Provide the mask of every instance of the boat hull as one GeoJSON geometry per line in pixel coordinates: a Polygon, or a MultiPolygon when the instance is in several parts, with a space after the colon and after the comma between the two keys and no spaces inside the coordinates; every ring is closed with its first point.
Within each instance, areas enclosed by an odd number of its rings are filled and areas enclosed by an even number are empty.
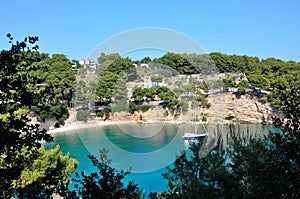
{"type": "Polygon", "coordinates": [[[185,133],[182,138],[186,140],[200,139],[205,138],[207,134],[203,134],[189,133],[185,133]]]}

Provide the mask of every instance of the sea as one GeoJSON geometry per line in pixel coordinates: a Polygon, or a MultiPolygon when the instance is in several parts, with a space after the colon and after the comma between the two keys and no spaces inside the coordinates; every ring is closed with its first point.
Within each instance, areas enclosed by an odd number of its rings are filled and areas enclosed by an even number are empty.
{"type": "MultiPolygon", "coordinates": [[[[70,154],[70,156],[78,160],[79,164],[75,172],[79,172],[84,171],[88,174],[97,171],[87,156],[92,155],[99,157],[99,150],[104,148],[108,150],[108,157],[111,161],[110,166],[119,170],[130,170],[131,172],[123,181],[126,185],[130,180],[137,184],[144,194],[148,194],[151,192],[160,192],[168,190],[167,180],[163,179],[162,174],[166,172],[168,166],[172,167],[177,155],[183,151],[188,149],[192,142],[181,138],[185,132],[195,132],[208,133],[203,143],[210,142],[220,135],[225,138],[227,134],[230,130],[228,125],[201,125],[197,126],[192,124],[170,124],[166,123],[148,124],[120,124],[114,125],[100,125],[96,127],[82,128],[54,134],[54,142],[44,144],[46,149],[50,149],[59,144],[63,154],[70,154]]],[[[257,135],[266,135],[268,132],[276,130],[273,126],[257,124],[244,124],[234,126],[235,130],[239,129],[244,135],[248,134],[257,135]]]]}

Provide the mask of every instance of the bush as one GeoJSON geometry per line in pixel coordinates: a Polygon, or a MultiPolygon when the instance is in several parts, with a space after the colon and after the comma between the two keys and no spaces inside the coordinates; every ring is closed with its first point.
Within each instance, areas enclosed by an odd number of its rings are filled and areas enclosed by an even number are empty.
{"type": "Polygon", "coordinates": [[[62,118],[63,115],[68,113],[68,109],[66,105],[64,104],[52,105],[54,104],[45,104],[47,105],[39,106],[33,106],[31,107],[31,111],[35,112],[38,116],[39,121],[41,121],[45,122],[45,119],[48,117],[55,117],[58,121],[61,117],[62,118]]]}
{"type": "Polygon", "coordinates": [[[134,112],[138,110],[138,109],[137,105],[133,102],[129,102],[129,112],[133,114],[134,112]]]}
{"type": "Polygon", "coordinates": [[[99,117],[103,117],[105,113],[105,110],[103,109],[99,111],[96,111],[96,116],[99,117]]]}
{"type": "Polygon", "coordinates": [[[204,122],[208,121],[207,120],[206,116],[204,115],[203,114],[202,121],[204,122]]]}
{"type": "Polygon", "coordinates": [[[259,102],[263,104],[267,103],[267,98],[265,97],[263,97],[259,99],[259,102]]]}
{"type": "Polygon", "coordinates": [[[89,120],[90,114],[89,110],[80,110],[77,112],[77,116],[76,117],[78,121],[82,121],[87,122],[88,118],[89,120]]]}
{"type": "Polygon", "coordinates": [[[143,112],[144,112],[148,111],[151,107],[148,105],[145,105],[141,106],[140,110],[143,112]]]}

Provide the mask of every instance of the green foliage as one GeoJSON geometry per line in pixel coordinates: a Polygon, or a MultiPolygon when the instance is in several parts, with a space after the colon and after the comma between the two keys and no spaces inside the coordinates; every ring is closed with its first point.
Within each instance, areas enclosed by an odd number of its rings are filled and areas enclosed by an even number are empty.
{"type": "MultiPolygon", "coordinates": [[[[92,162],[93,166],[97,168],[100,172],[94,172],[89,175],[88,176],[85,172],[81,172],[81,176],[79,173],[76,173],[76,178],[73,180],[78,183],[74,186],[77,188],[79,194],[83,199],[88,198],[101,198],[105,199],[120,198],[128,198],[137,199],[141,197],[138,189],[138,185],[130,181],[125,187],[122,181],[123,181],[126,176],[130,174],[130,171],[117,171],[109,165],[111,161],[107,156],[108,151],[105,148],[100,151],[100,160],[93,156],[87,156],[92,162]]],[[[77,194],[73,191],[73,198],[77,194]]]]}
{"type": "Polygon", "coordinates": [[[157,83],[161,83],[164,77],[161,75],[154,75],[152,76],[151,77],[151,81],[157,83]]]}
{"type": "Polygon", "coordinates": [[[87,122],[90,116],[90,111],[88,110],[79,110],[77,113],[76,118],[78,121],[82,121],[87,122]]]}
{"type": "Polygon", "coordinates": [[[134,102],[130,101],[129,104],[129,112],[133,114],[134,112],[138,110],[138,108],[136,104],[134,102]]]}
{"type": "Polygon", "coordinates": [[[113,90],[115,85],[119,78],[119,75],[116,74],[109,71],[106,71],[99,79],[97,87],[96,93],[99,97],[101,102],[102,101],[111,101],[113,93],[113,90]]]}
{"type": "Polygon", "coordinates": [[[144,100],[144,98],[147,100],[153,100],[154,96],[157,94],[157,90],[153,88],[147,88],[135,87],[133,90],[133,92],[131,98],[132,99],[135,101],[140,101],[144,100]]]}
{"type": "Polygon", "coordinates": [[[129,102],[129,112],[133,114],[135,111],[140,111],[144,112],[148,111],[151,107],[152,106],[146,105],[136,105],[135,102],[129,102]]]}
{"type": "Polygon", "coordinates": [[[267,98],[265,97],[263,97],[259,99],[259,102],[263,103],[261,104],[266,104],[267,102],[267,98]]]}
{"type": "MultiPolygon", "coordinates": [[[[53,85],[49,85],[45,83],[51,79],[52,72],[59,69],[58,65],[66,63],[66,58],[60,63],[57,58],[61,59],[61,56],[54,56],[50,58],[45,54],[37,52],[38,46],[34,45],[38,38],[36,37],[26,37],[24,41],[13,44],[9,50],[2,50],[0,53],[0,91],[1,98],[0,111],[0,132],[1,136],[0,141],[0,198],[51,198],[54,192],[61,192],[67,188],[67,179],[69,175],[76,167],[76,161],[66,156],[62,156],[58,147],[52,151],[45,151],[41,146],[40,140],[49,142],[54,139],[44,130],[40,130],[39,125],[29,124],[30,119],[27,117],[28,109],[46,106],[51,102],[51,105],[57,105],[60,107],[51,106],[51,114],[58,116],[67,111],[61,102],[67,101],[70,93],[67,87],[69,84],[67,77],[62,75],[63,80],[57,79],[57,86],[63,81],[66,83],[60,89],[59,97],[50,93],[53,85]],[[51,64],[56,69],[50,69],[51,64]],[[57,61],[51,60],[52,58],[57,61]]],[[[13,41],[12,36],[8,34],[11,44],[13,41]]],[[[68,77],[72,79],[73,72],[68,77]]],[[[60,73],[65,74],[64,69],[60,73]]],[[[52,89],[58,89],[58,86],[52,89]]]]}
{"type": "MultiPolygon", "coordinates": [[[[36,158],[32,162],[28,162],[25,166],[20,175],[20,179],[13,180],[12,184],[19,194],[19,198],[45,198],[52,197],[52,193],[59,193],[62,191],[62,187],[67,187],[69,183],[68,179],[70,174],[75,170],[78,164],[77,160],[69,157],[69,154],[65,156],[62,155],[58,144],[54,149],[46,150],[42,147],[37,150],[36,158]]],[[[23,148],[22,153],[26,154],[30,153],[27,148],[23,148]]]]}
{"type": "Polygon", "coordinates": [[[207,118],[204,114],[202,117],[202,121],[205,122],[207,121],[207,118]]]}
{"type": "Polygon", "coordinates": [[[166,65],[167,66],[173,69],[182,74],[194,74],[195,72],[195,71],[192,65],[188,62],[189,61],[182,56],[183,55],[168,52],[160,58],[159,58],[155,60],[154,61],[160,64],[166,65]]]}
{"type": "Polygon", "coordinates": [[[123,96],[126,94],[121,92],[127,91],[126,90],[124,86],[126,86],[126,81],[132,81],[137,78],[136,77],[136,73],[135,68],[132,61],[128,58],[118,58],[115,60],[109,65],[105,69],[99,78],[98,84],[96,89],[96,93],[99,97],[101,102],[102,101],[111,101],[114,96],[114,92],[117,97],[119,96],[123,96]],[[120,95],[117,94],[120,93],[120,95]]]}
{"type": "Polygon", "coordinates": [[[269,79],[263,76],[264,75],[256,74],[251,74],[247,77],[249,78],[249,82],[252,86],[257,87],[264,89],[269,89],[270,87],[270,83],[269,79]]]}
{"type": "Polygon", "coordinates": [[[162,175],[168,182],[169,189],[168,194],[170,198],[216,198],[221,195],[221,191],[219,191],[219,194],[212,191],[219,184],[216,184],[217,178],[222,173],[222,178],[226,179],[226,170],[227,169],[223,166],[226,160],[222,157],[222,153],[218,153],[221,142],[218,142],[217,146],[213,148],[213,152],[209,153],[205,159],[200,157],[199,154],[202,141],[198,144],[194,144],[190,149],[192,151],[192,155],[189,159],[186,152],[182,152],[176,159],[173,167],[168,167],[167,172],[162,175]],[[209,176],[210,172],[212,172],[213,176],[209,176]]]}
{"type": "Polygon", "coordinates": [[[105,113],[104,109],[101,110],[96,112],[96,116],[98,117],[102,117],[106,114],[105,113]]]}
{"type": "Polygon", "coordinates": [[[246,73],[249,71],[253,71],[259,68],[260,62],[258,58],[256,57],[251,57],[244,55],[245,56],[233,55],[226,55],[218,52],[214,52],[209,54],[218,69],[220,73],[229,72],[241,72],[246,73]]]}
{"type": "Polygon", "coordinates": [[[46,104],[44,105],[32,106],[31,109],[33,111],[36,113],[37,113],[38,117],[39,120],[44,122],[46,118],[51,117],[53,117],[57,119],[58,121],[63,115],[67,115],[68,113],[68,109],[66,105],[62,104],[58,105],[46,104]]]}
{"type": "MultiPolygon", "coordinates": [[[[256,57],[243,56],[233,55],[227,55],[220,53],[211,53],[210,56],[219,70],[220,72],[224,72],[245,73],[248,80],[251,86],[258,87],[265,89],[273,88],[275,90],[284,90],[289,87],[296,84],[300,83],[300,62],[288,61],[286,62],[279,59],[272,58],[268,58],[264,60],[260,60],[256,57]]],[[[229,83],[229,85],[225,85],[225,87],[230,87],[230,82],[224,82],[225,84],[229,83]]],[[[235,87],[233,84],[231,87],[235,87]]],[[[274,100],[271,97],[270,100],[274,100]]]]}
{"type": "Polygon", "coordinates": [[[214,145],[213,140],[209,143],[204,143],[201,140],[190,147],[191,155],[187,155],[185,151],[178,156],[173,166],[168,168],[167,172],[163,174],[163,177],[168,180],[169,189],[167,193],[152,195],[155,198],[297,198],[300,193],[300,154],[299,150],[300,142],[300,91],[299,86],[297,86],[282,92],[277,96],[281,103],[277,106],[285,113],[285,118],[274,118],[274,125],[282,131],[280,132],[270,132],[268,136],[263,137],[249,134],[251,132],[242,132],[231,127],[230,132],[226,138],[227,142],[223,144],[220,137],[214,145]]]}
{"type": "Polygon", "coordinates": [[[183,113],[184,114],[188,112],[189,110],[189,106],[188,102],[184,101],[179,101],[178,111],[183,113]]]}
{"type": "Polygon", "coordinates": [[[139,61],[141,62],[139,63],[146,63],[147,64],[151,62],[153,60],[149,57],[145,57],[139,61]]]}
{"type": "Polygon", "coordinates": [[[230,88],[234,88],[238,86],[237,85],[235,81],[235,78],[233,77],[229,78],[227,78],[223,79],[224,87],[230,88]]]}
{"type": "Polygon", "coordinates": [[[129,108],[127,101],[127,99],[122,99],[118,101],[115,105],[111,107],[111,111],[114,112],[118,112],[127,111],[129,108]]]}
{"type": "Polygon", "coordinates": [[[242,82],[239,82],[237,86],[238,86],[238,90],[243,91],[249,87],[249,85],[248,81],[244,80],[240,81],[242,82]]]}
{"type": "Polygon", "coordinates": [[[141,111],[144,112],[148,111],[151,107],[152,106],[146,105],[142,105],[140,108],[141,111]]]}
{"type": "Polygon", "coordinates": [[[177,99],[177,97],[173,91],[169,88],[165,86],[161,86],[157,88],[156,93],[160,99],[165,101],[168,100],[173,100],[177,99]]]}
{"type": "Polygon", "coordinates": [[[207,99],[206,100],[205,95],[198,91],[196,93],[196,99],[200,107],[205,108],[210,108],[211,106],[211,105],[207,99]]]}
{"type": "Polygon", "coordinates": [[[46,94],[47,101],[48,101],[53,104],[57,104],[61,102],[70,102],[72,98],[72,92],[73,86],[75,82],[75,76],[72,70],[71,64],[70,62],[64,55],[60,54],[53,54],[51,58],[48,58],[43,61],[48,67],[48,74],[46,79],[45,80],[46,87],[47,91],[47,96],[46,94]]]}
{"type": "Polygon", "coordinates": [[[117,59],[121,58],[121,56],[117,53],[108,54],[106,55],[105,53],[101,53],[99,57],[98,58],[98,63],[99,65],[96,70],[96,74],[100,75],[99,76],[103,74],[103,73],[107,68],[110,64],[111,64],[117,59]]]}

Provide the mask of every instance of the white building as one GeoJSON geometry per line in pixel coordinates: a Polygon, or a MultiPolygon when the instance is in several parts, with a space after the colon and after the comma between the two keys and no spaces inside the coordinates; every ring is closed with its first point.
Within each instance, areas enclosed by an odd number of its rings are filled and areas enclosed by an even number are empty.
{"type": "Polygon", "coordinates": [[[143,63],[139,65],[141,66],[139,67],[145,68],[149,68],[149,64],[143,63]]]}
{"type": "Polygon", "coordinates": [[[96,61],[89,59],[81,59],[79,62],[80,64],[86,68],[89,68],[93,70],[96,70],[97,65],[96,61]]]}
{"type": "Polygon", "coordinates": [[[144,88],[152,88],[152,84],[151,77],[149,76],[144,76],[144,88]]]}

